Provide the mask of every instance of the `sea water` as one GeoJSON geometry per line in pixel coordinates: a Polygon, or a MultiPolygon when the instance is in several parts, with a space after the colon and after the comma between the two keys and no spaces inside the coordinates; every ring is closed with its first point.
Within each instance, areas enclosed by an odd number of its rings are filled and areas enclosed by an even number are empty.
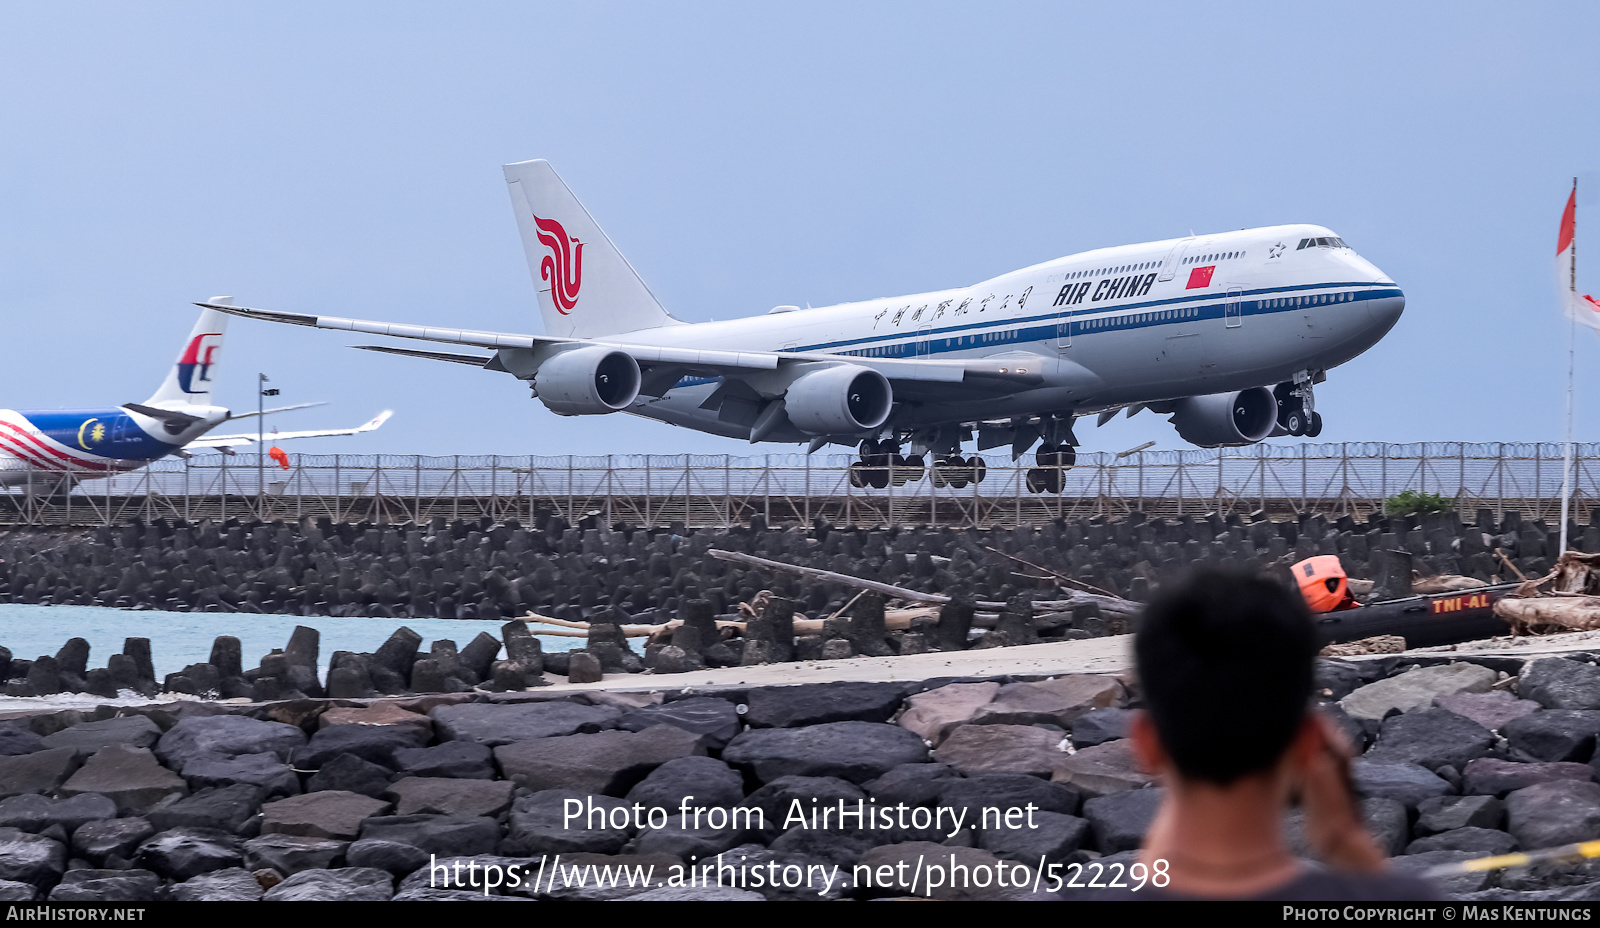
{"type": "MultiPolygon", "coordinates": [[[[423,638],[420,650],[427,651],[434,640],[449,639],[462,649],[481,631],[500,639],[503,621],[295,616],[242,613],[139,611],[93,606],[0,604],[0,645],[9,649],[14,659],[32,660],[42,655],[54,655],[71,637],[82,637],[90,643],[89,668],[104,667],[112,654],[121,653],[126,637],[148,637],[157,682],[188,665],[208,661],[214,639],[221,634],[239,638],[244,669],[254,668],[273,648],[285,648],[295,627],[302,625],[319,630],[319,674],[323,679],[335,651],[374,652],[401,626],[409,627],[423,638]]],[[[583,645],[584,638],[537,635],[538,626],[530,625],[546,652],[569,650],[583,645]]]]}

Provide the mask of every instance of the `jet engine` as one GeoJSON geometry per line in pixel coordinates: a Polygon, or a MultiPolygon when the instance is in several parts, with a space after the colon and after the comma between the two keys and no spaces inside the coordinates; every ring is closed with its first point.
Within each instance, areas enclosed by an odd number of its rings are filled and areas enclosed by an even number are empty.
{"type": "Polygon", "coordinates": [[[593,346],[562,352],[548,359],[539,367],[534,382],[539,398],[551,411],[561,415],[586,415],[610,413],[629,407],[637,397],[641,386],[641,373],[636,359],[623,351],[600,346],[593,346]]]}
{"type": "Polygon", "coordinates": [[[1269,436],[1276,424],[1277,405],[1272,391],[1265,386],[1237,392],[1189,397],[1173,402],[1171,422],[1184,440],[1201,447],[1239,446],[1255,443],[1269,436]]]}
{"type": "Polygon", "coordinates": [[[886,377],[873,369],[851,364],[836,364],[803,374],[789,385],[784,396],[786,414],[793,425],[810,435],[848,435],[878,428],[888,418],[893,402],[893,390],[886,377]]]}

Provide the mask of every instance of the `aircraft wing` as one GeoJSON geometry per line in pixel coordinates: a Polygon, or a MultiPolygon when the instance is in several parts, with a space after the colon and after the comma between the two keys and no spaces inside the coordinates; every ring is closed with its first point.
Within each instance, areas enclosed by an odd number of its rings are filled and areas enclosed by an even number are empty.
{"type": "MultiPolygon", "coordinates": [[[[657,368],[683,375],[730,376],[779,368],[783,363],[844,362],[872,368],[896,384],[941,383],[986,383],[1002,389],[1031,386],[1043,381],[1040,369],[1016,358],[939,360],[874,358],[820,353],[745,351],[640,345],[614,339],[580,339],[452,329],[272,311],[223,304],[202,303],[196,304],[232,315],[289,324],[494,349],[533,349],[564,345],[600,345],[625,351],[644,369],[657,368]]],[[[467,364],[492,363],[490,358],[403,349],[360,346],[372,350],[467,364]]]]}
{"type": "MultiPolygon", "coordinates": [[[[372,431],[382,426],[392,416],[392,411],[385,410],[364,424],[353,428],[322,430],[307,430],[284,432],[266,432],[261,434],[260,441],[269,442],[298,438],[328,437],[349,435],[372,431]]],[[[214,448],[219,449],[252,444],[259,440],[256,433],[234,435],[216,436],[204,436],[186,445],[186,449],[214,448]]]]}

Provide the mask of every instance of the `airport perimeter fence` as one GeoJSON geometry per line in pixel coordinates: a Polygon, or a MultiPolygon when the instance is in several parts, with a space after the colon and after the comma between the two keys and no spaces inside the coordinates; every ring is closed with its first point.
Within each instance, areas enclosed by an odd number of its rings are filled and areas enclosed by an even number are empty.
{"type": "MultiPolygon", "coordinates": [[[[294,455],[288,469],[250,453],[173,458],[115,477],[33,477],[0,493],[0,524],[84,526],[159,519],[290,519],[327,517],[336,521],[425,522],[436,517],[532,521],[544,512],[575,522],[588,517],[643,526],[719,527],[745,523],[758,514],[770,525],[817,520],[860,526],[919,525],[995,527],[1141,510],[1152,516],[1263,511],[1278,519],[1305,513],[1365,517],[1401,491],[1438,494],[1470,516],[1478,507],[1558,522],[1562,487],[1562,445],[1554,443],[1308,444],[1205,450],[1080,453],[1061,494],[1030,494],[1024,481],[1033,456],[985,455],[988,471],[982,483],[936,486],[927,473],[898,473],[916,479],[879,489],[852,486],[847,473],[851,455],[501,456],[294,455]]],[[[1600,504],[1600,444],[1574,445],[1571,518],[1587,524],[1600,504]]]]}

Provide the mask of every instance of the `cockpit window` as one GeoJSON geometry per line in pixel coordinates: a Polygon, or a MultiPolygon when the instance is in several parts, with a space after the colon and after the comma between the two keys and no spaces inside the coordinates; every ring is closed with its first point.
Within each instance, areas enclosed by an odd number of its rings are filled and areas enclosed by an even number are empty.
{"type": "Polygon", "coordinates": [[[1350,247],[1340,238],[1336,237],[1316,237],[1302,239],[1298,245],[1297,250],[1302,250],[1309,247],[1321,247],[1344,248],[1350,247]]]}

